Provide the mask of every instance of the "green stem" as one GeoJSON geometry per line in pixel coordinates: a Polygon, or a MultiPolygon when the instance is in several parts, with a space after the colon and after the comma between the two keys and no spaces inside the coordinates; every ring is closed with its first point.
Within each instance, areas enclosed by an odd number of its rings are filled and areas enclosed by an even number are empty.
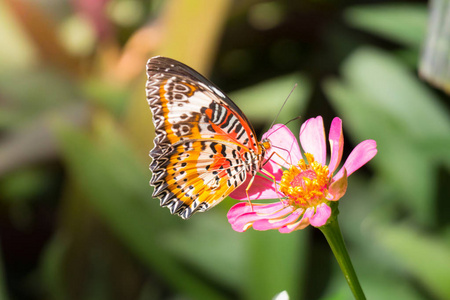
{"type": "Polygon", "coordinates": [[[326,225],[319,227],[319,228],[325,236],[339,265],[354,296],[358,300],[365,300],[366,298],[358,280],[346,248],[340,229],[339,224],[337,219],[337,214],[332,214],[336,216],[335,218],[331,217],[329,221],[326,225]]]}

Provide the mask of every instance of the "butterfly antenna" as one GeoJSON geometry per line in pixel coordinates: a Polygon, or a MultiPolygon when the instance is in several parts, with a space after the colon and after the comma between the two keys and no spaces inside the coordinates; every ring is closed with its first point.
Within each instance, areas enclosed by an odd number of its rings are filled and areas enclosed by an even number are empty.
{"type": "Polygon", "coordinates": [[[296,83],[285,100],[279,111],[276,116],[269,128],[269,129],[272,128],[272,127],[276,121],[278,117],[286,103],[289,98],[297,86],[297,83],[296,83]]]}
{"type": "Polygon", "coordinates": [[[300,116],[298,116],[288,121],[284,124],[285,126],[292,122],[293,121],[303,118],[300,116]]]}

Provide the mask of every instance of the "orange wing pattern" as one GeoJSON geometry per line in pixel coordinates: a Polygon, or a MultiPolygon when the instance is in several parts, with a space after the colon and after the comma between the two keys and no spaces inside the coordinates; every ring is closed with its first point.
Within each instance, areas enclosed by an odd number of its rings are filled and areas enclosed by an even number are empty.
{"type": "Polygon", "coordinates": [[[155,146],[149,154],[153,159],[150,168],[153,173],[150,183],[154,188],[153,196],[159,198],[161,205],[169,208],[172,214],[177,214],[185,219],[190,217],[193,213],[206,210],[217,204],[244,182],[248,174],[255,175],[261,168],[264,150],[255,138],[255,132],[243,113],[227,96],[204,77],[189,67],[177,61],[162,57],[153,57],[147,63],[148,80],[146,86],[147,99],[152,112],[156,135],[154,142],[155,146]]]}

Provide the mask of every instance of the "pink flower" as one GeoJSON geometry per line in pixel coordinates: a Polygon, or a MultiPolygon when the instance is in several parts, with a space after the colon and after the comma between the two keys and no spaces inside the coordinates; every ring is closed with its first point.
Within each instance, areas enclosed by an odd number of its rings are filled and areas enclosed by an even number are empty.
{"type": "MultiPolygon", "coordinates": [[[[273,126],[268,132],[263,135],[263,140],[268,139],[271,144],[265,155],[271,159],[265,164],[261,174],[271,174],[265,177],[260,175],[256,176],[247,193],[248,184],[244,183],[230,195],[232,198],[246,201],[234,205],[228,213],[228,219],[235,231],[242,232],[252,227],[256,230],[278,229],[281,233],[287,233],[304,228],[310,224],[315,227],[324,226],[331,215],[330,202],[339,200],[345,193],[347,188],[347,177],[373,158],[377,152],[375,140],[365,140],[355,147],[340,170],[333,176],[341,161],[344,143],[341,118],[334,118],[330,127],[329,138],[331,152],[329,164],[326,165],[327,154],[325,133],[322,116],[310,119],[302,124],[300,132],[300,142],[305,153],[303,158],[296,138],[286,126],[279,124],[273,126]],[[247,199],[278,199],[277,202],[266,204],[248,203],[247,199]]],[[[247,178],[248,183],[252,178],[247,178]]]]}

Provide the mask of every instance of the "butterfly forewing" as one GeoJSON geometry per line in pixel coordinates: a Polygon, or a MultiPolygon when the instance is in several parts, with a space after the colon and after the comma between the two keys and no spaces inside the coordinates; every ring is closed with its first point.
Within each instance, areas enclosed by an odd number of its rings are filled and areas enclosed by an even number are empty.
{"type": "Polygon", "coordinates": [[[218,203],[236,188],[245,181],[248,172],[255,173],[260,168],[263,151],[255,138],[255,133],[247,119],[237,106],[221,91],[200,74],[180,62],[165,57],[154,57],[147,62],[148,81],[146,86],[147,98],[153,117],[156,135],[154,142],[155,146],[149,154],[153,159],[150,168],[154,174],[150,182],[154,187],[154,196],[159,198],[162,206],[168,206],[172,214],[177,214],[186,219],[198,211],[204,211],[218,203]]]}

